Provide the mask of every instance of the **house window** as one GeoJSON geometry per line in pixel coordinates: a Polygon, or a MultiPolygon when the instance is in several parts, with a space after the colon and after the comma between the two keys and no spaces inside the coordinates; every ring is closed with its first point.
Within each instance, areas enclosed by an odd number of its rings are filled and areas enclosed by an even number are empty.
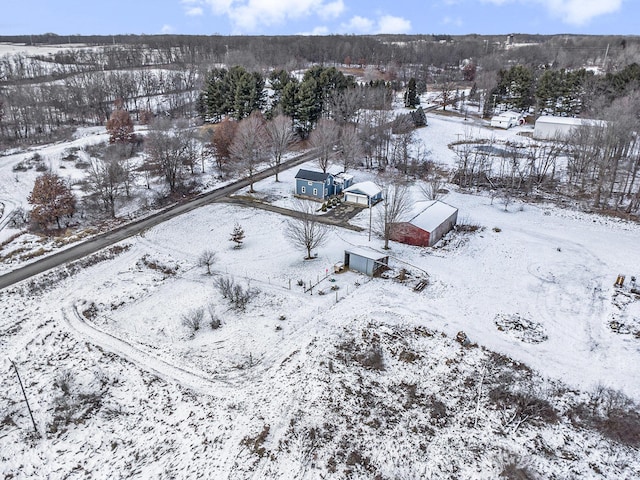
{"type": "Polygon", "coordinates": [[[316,196],[318,195],[318,190],[319,189],[315,188],[313,190],[313,195],[316,196]]]}
{"type": "Polygon", "coordinates": [[[306,193],[306,188],[305,186],[301,186],[301,193],[304,194],[306,193]]]}

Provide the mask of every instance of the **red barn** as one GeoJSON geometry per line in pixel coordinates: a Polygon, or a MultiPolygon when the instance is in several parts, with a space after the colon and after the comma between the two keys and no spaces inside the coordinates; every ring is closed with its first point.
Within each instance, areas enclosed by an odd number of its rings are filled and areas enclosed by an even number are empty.
{"type": "Polygon", "coordinates": [[[420,246],[433,246],[448,232],[456,225],[458,210],[455,208],[443,202],[437,201],[417,202],[415,211],[419,212],[410,219],[410,220],[393,224],[390,238],[395,241],[411,245],[420,246]]]}

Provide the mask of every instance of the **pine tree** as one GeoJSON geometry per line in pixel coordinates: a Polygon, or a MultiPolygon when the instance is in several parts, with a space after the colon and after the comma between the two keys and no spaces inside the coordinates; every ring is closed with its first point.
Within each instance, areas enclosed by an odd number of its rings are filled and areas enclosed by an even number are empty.
{"type": "Polygon", "coordinates": [[[229,240],[235,242],[235,244],[234,248],[237,249],[241,248],[245,237],[245,233],[243,229],[240,224],[236,223],[235,223],[233,231],[229,240]]]}
{"type": "Polygon", "coordinates": [[[404,99],[405,107],[414,107],[419,105],[420,101],[417,95],[416,81],[414,77],[411,77],[408,83],[407,88],[404,99]]]}

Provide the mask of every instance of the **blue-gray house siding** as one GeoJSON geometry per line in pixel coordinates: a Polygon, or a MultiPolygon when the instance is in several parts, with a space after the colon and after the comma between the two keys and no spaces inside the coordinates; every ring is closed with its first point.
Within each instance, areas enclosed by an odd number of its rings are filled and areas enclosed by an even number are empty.
{"type": "Polygon", "coordinates": [[[295,191],[296,195],[304,196],[314,198],[319,200],[323,200],[334,194],[334,188],[333,175],[329,173],[316,172],[308,170],[300,169],[295,177],[295,191]]]}

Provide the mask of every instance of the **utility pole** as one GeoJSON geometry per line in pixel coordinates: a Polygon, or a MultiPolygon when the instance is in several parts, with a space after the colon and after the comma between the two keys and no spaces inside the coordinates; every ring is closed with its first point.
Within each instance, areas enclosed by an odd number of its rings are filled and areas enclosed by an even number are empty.
{"type": "Polygon", "coordinates": [[[28,401],[24,387],[22,382],[16,365],[14,361],[10,359],[10,361],[14,369],[23,394],[28,411],[33,424],[34,430],[38,438],[40,437],[33,414],[28,401]]]}
{"type": "Polygon", "coordinates": [[[372,221],[372,209],[371,202],[369,199],[369,214],[370,212],[369,219],[369,229],[368,242],[372,241],[371,240],[372,221]]]}

